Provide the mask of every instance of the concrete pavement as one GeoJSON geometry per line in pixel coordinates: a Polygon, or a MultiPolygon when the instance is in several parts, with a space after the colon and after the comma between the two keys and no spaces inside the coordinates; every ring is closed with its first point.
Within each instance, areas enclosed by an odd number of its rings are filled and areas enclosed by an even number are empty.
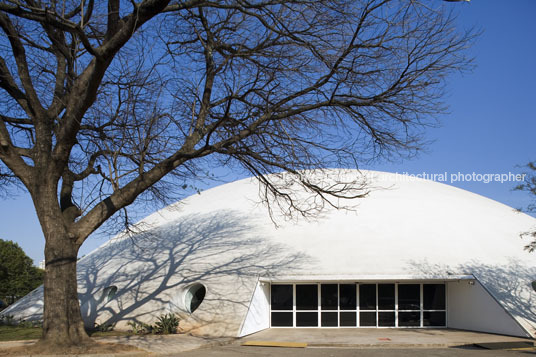
{"type": "Polygon", "coordinates": [[[242,346],[231,345],[202,349],[194,350],[177,354],[178,357],[269,357],[277,356],[278,357],[528,357],[532,356],[525,351],[486,350],[474,349],[446,348],[437,348],[433,349],[417,348],[390,349],[376,348],[363,349],[351,348],[305,348],[301,349],[291,348],[263,347],[248,347],[242,346]]]}
{"type": "Polygon", "coordinates": [[[367,348],[408,348],[412,347],[425,348],[439,348],[468,345],[479,343],[504,342],[518,342],[527,341],[533,344],[533,340],[515,337],[449,329],[396,329],[366,328],[346,329],[342,328],[332,329],[309,329],[303,328],[283,329],[269,329],[244,337],[240,341],[261,341],[306,343],[308,347],[344,347],[367,348]]]}
{"type": "MultiPolygon", "coordinates": [[[[238,339],[230,338],[205,338],[182,334],[174,335],[113,336],[95,338],[95,341],[133,345],[148,352],[137,353],[117,354],[115,356],[154,355],[176,355],[191,351],[193,355],[209,355],[213,352],[222,351],[246,355],[270,353],[270,348],[277,350],[294,350],[288,353],[304,353],[308,350],[328,348],[333,351],[333,346],[342,349],[374,349],[379,351],[385,349],[419,349],[434,348],[438,349],[456,346],[466,346],[478,343],[527,341],[533,344],[533,340],[491,334],[445,329],[343,329],[270,329],[238,339]],[[301,348],[283,349],[275,347],[248,347],[239,345],[247,341],[296,342],[307,344],[307,348],[301,348]]],[[[33,341],[13,341],[9,342],[0,342],[0,349],[12,346],[22,346],[33,341]]]]}
{"type": "Polygon", "coordinates": [[[111,343],[128,344],[157,355],[172,355],[181,352],[193,350],[203,347],[207,348],[231,343],[236,339],[232,338],[208,338],[200,337],[184,334],[174,334],[172,335],[146,335],[124,336],[115,336],[95,338],[97,341],[105,343],[111,343]]]}

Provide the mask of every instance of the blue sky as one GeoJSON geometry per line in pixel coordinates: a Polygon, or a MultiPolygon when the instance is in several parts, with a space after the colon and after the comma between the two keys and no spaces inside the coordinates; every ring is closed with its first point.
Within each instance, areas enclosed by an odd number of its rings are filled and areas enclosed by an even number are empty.
{"type": "MultiPolygon", "coordinates": [[[[425,153],[409,161],[376,164],[365,168],[385,171],[434,174],[447,173],[450,180],[450,175],[463,174],[502,174],[522,171],[515,166],[536,159],[534,147],[536,128],[536,116],[534,108],[536,101],[536,23],[533,18],[536,13],[536,0],[505,1],[501,0],[473,0],[469,3],[444,3],[460,10],[459,26],[466,28],[475,26],[484,32],[471,51],[476,58],[476,68],[471,74],[450,76],[447,100],[451,113],[441,118],[441,127],[429,130],[427,139],[434,140],[425,153]]],[[[0,201],[0,238],[16,241],[36,263],[43,259],[44,240],[29,196],[23,193],[12,199],[0,201]]],[[[447,183],[493,199],[516,208],[526,206],[531,198],[525,193],[511,191],[516,183],[452,182],[447,183]]],[[[103,238],[90,238],[81,249],[80,255],[86,254],[104,242],[103,238]]]]}
{"type": "MultiPolygon", "coordinates": [[[[428,131],[428,138],[435,141],[428,148],[428,152],[413,160],[395,164],[387,163],[371,167],[377,169],[396,172],[457,174],[522,172],[516,166],[536,159],[534,147],[534,135],[536,131],[536,115],[533,107],[536,102],[536,40],[536,23],[533,18],[536,11],[536,1],[473,0],[469,3],[448,3],[460,9],[459,24],[464,27],[474,26],[484,31],[472,50],[476,60],[476,68],[471,74],[451,76],[447,101],[450,106],[450,114],[442,118],[442,126],[428,131]]],[[[513,183],[458,182],[453,185],[488,197],[517,208],[525,206],[531,197],[521,192],[512,192],[513,183]]]]}

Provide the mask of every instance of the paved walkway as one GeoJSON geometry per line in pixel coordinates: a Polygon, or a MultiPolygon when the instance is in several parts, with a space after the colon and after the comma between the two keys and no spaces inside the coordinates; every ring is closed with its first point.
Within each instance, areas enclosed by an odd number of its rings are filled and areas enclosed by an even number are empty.
{"type": "MultiPolygon", "coordinates": [[[[457,346],[470,345],[478,343],[526,341],[534,342],[534,340],[490,334],[444,329],[269,329],[239,339],[229,338],[205,338],[179,334],[175,335],[115,336],[94,338],[100,342],[127,344],[135,346],[148,352],[120,354],[115,356],[137,356],[150,354],[159,356],[170,355],[202,348],[207,348],[222,345],[233,345],[237,346],[248,341],[283,342],[292,342],[305,343],[309,347],[341,347],[364,348],[441,348],[457,346]]],[[[0,342],[0,348],[20,346],[32,343],[36,341],[12,341],[8,342],[0,342]]]]}
{"type": "Polygon", "coordinates": [[[174,335],[153,335],[131,336],[116,336],[95,338],[100,342],[116,343],[132,345],[143,350],[145,350],[158,355],[164,355],[175,354],[179,352],[189,351],[203,347],[211,347],[231,343],[236,339],[232,338],[205,338],[182,334],[178,334],[174,335]]]}
{"type": "Polygon", "coordinates": [[[335,329],[269,329],[245,337],[239,341],[290,342],[299,343],[306,343],[308,347],[345,347],[368,348],[401,348],[405,347],[440,348],[467,345],[478,343],[527,341],[534,342],[534,340],[491,334],[448,329],[370,329],[366,328],[352,329],[339,328],[335,329]]]}

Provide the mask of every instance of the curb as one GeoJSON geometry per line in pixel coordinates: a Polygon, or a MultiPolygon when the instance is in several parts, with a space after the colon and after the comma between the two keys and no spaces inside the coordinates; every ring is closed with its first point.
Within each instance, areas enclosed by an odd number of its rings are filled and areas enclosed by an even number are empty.
{"type": "Polygon", "coordinates": [[[395,349],[406,348],[446,348],[466,346],[471,346],[473,345],[461,344],[432,343],[419,344],[397,343],[363,343],[359,344],[337,343],[309,343],[307,347],[314,348],[354,348],[371,349],[375,348],[382,349],[397,348],[395,349]]]}

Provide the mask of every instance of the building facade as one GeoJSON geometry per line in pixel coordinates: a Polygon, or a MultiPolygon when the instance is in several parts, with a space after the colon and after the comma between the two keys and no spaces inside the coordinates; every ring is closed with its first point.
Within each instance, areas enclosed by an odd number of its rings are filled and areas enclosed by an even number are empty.
{"type": "MultiPolygon", "coordinates": [[[[88,327],[98,324],[114,324],[117,329],[129,329],[128,321],[154,322],[160,314],[174,312],[181,316],[180,328],[196,334],[214,336],[243,336],[268,328],[427,328],[444,327],[522,336],[535,336],[536,326],[535,293],[530,285],[536,278],[534,256],[523,250],[525,243],[518,235],[534,227],[536,219],[492,200],[448,185],[420,179],[401,180],[399,175],[386,173],[331,170],[331,174],[364,177],[372,190],[366,197],[352,201],[352,208],[347,210],[326,209],[313,218],[287,220],[283,217],[270,217],[265,206],[259,203],[259,187],[255,179],[246,179],[207,190],[152,214],[137,225],[144,229],[135,235],[118,235],[78,262],[79,291],[82,313],[88,327]]],[[[38,289],[2,313],[20,318],[40,318],[42,311],[42,290],[38,289]]]]}

